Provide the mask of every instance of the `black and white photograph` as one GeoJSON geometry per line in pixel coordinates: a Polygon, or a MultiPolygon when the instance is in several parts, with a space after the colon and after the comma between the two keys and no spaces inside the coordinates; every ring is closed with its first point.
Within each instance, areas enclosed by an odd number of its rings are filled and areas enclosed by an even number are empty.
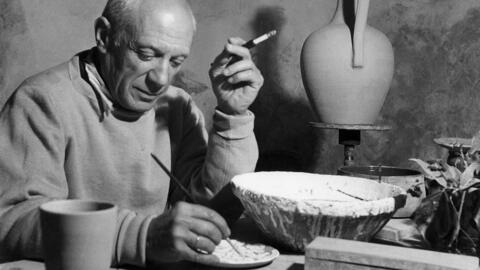
{"type": "Polygon", "coordinates": [[[174,270],[241,269],[278,270],[417,270],[480,270],[480,0],[0,0],[0,270],[174,270]]]}

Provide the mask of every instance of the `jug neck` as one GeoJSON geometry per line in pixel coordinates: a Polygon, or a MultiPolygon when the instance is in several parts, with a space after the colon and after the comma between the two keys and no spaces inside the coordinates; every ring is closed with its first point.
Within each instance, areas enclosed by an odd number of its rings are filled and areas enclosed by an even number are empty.
{"type": "Polygon", "coordinates": [[[343,0],[337,0],[337,4],[335,12],[331,22],[333,24],[345,24],[345,21],[343,9],[343,0]]]}
{"type": "Polygon", "coordinates": [[[347,26],[350,31],[351,38],[352,42],[353,54],[353,59],[352,64],[354,68],[359,68],[363,67],[364,61],[363,57],[364,57],[363,47],[364,41],[364,33],[367,26],[367,22],[369,3],[370,0],[337,0],[337,5],[336,9],[335,14],[330,24],[342,24],[347,26]]]}
{"type": "Polygon", "coordinates": [[[356,20],[359,1],[365,1],[363,0],[337,0],[337,4],[335,12],[333,17],[331,21],[332,24],[347,24],[347,25],[351,30],[353,32],[354,25],[356,20]]]}

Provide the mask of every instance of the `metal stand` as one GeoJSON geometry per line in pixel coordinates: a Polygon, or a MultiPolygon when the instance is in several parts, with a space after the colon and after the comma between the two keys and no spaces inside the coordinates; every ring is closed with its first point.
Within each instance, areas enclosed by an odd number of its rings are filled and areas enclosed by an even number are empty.
{"type": "Polygon", "coordinates": [[[323,123],[315,122],[310,122],[311,125],[316,128],[327,129],[337,129],[339,132],[339,144],[344,145],[344,166],[354,166],[354,150],[356,145],[360,145],[361,139],[361,130],[378,131],[384,131],[392,129],[389,125],[376,125],[342,124],[323,123]]]}

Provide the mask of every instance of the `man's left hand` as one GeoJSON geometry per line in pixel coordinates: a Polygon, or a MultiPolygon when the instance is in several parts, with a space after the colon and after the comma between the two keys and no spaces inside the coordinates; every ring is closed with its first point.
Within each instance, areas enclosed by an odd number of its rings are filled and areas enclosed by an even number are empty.
{"type": "Polygon", "coordinates": [[[215,60],[211,65],[209,73],[215,95],[217,99],[217,108],[224,113],[231,115],[240,115],[246,113],[248,107],[252,104],[264,82],[264,78],[259,70],[253,62],[250,52],[247,48],[240,46],[246,42],[239,38],[230,38],[221,54],[217,56],[215,60]]]}

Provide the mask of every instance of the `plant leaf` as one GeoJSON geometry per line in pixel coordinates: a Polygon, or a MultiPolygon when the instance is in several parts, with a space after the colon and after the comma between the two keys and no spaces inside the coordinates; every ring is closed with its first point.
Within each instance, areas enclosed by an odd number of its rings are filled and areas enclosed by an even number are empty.
{"type": "Polygon", "coordinates": [[[425,231],[425,237],[431,245],[432,249],[439,251],[449,251],[453,248],[451,246],[452,242],[455,238],[455,233],[457,228],[456,224],[458,220],[458,213],[456,208],[452,201],[451,193],[448,189],[444,191],[439,193],[441,194],[437,204],[437,208],[433,215],[433,216],[425,231]]]}
{"type": "Polygon", "coordinates": [[[447,187],[447,182],[442,172],[436,170],[432,170],[431,168],[431,164],[428,163],[422,160],[413,158],[408,159],[414,162],[418,165],[425,176],[426,177],[430,179],[434,180],[440,185],[444,187],[447,187]]]}
{"type": "Polygon", "coordinates": [[[469,153],[472,154],[478,151],[480,151],[480,131],[478,131],[472,138],[471,144],[471,148],[469,149],[469,153]]]}
{"type": "Polygon", "coordinates": [[[454,210],[456,215],[456,219],[457,219],[454,226],[454,230],[449,242],[448,247],[452,247],[453,243],[458,240],[458,236],[461,228],[461,220],[463,209],[464,204],[465,200],[465,197],[467,193],[465,190],[463,193],[462,191],[460,205],[458,210],[456,209],[454,204],[450,196],[450,202],[454,210]]]}
{"type": "Polygon", "coordinates": [[[443,176],[447,182],[451,182],[454,184],[452,185],[456,187],[460,186],[461,177],[462,173],[456,166],[452,166],[448,165],[445,161],[440,161],[440,163],[443,169],[444,169],[443,176]]]}
{"type": "Polygon", "coordinates": [[[460,180],[460,187],[463,187],[467,185],[473,183],[471,182],[474,178],[480,171],[480,163],[478,162],[474,162],[470,164],[461,175],[460,180]]]}
{"type": "Polygon", "coordinates": [[[477,204],[477,206],[474,211],[472,217],[473,215],[473,220],[476,227],[477,231],[480,231],[480,208],[477,204]]]}
{"type": "MultiPolygon", "coordinates": [[[[473,187],[472,187],[468,189],[468,193],[472,193],[479,190],[479,188],[473,187]]],[[[477,183],[480,182],[479,180],[477,183]]]]}

